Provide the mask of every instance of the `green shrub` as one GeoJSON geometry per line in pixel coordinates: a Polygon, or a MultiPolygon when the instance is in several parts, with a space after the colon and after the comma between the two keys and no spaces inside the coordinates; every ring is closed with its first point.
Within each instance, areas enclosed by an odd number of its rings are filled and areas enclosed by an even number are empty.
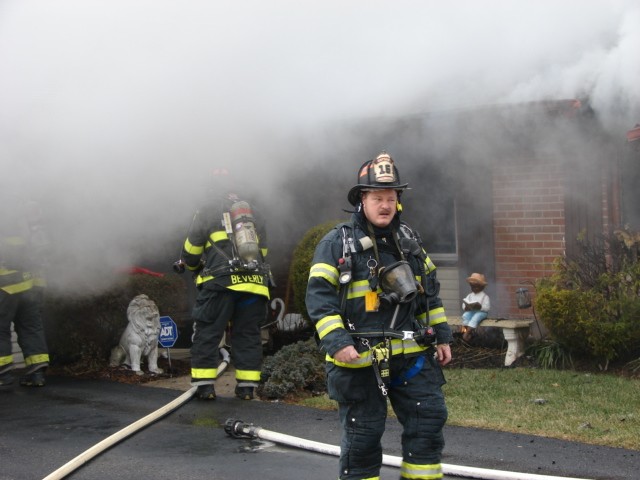
{"type": "Polygon", "coordinates": [[[183,280],[176,275],[170,274],[160,277],[143,274],[136,274],[122,276],[110,290],[77,296],[70,294],[46,295],[44,314],[47,340],[53,364],[78,364],[88,371],[98,369],[108,364],[111,350],[119,341],[121,335],[128,323],[127,308],[131,300],[138,294],[145,294],[158,305],[161,314],[186,311],[186,286],[183,280]]]}
{"type": "Polygon", "coordinates": [[[259,389],[259,396],[271,399],[281,399],[293,395],[298,395],[304,393],[317,393],[326,391],[326,381],[324,356],[312,338],[304,342],[300,341],[283,347],[273,356],[265,358],[262,369],[262,382],[259,389]]]}
{"type": "Polygon", "coordinates": [[[548,329],[552,339],[567,348],[570,353],[588,356],[608,362],[616,358],[622,358],[631,353],[640,340],[640,264],[635,256],[629,256],[619,241],[613,237],[599,243],[583,242],[580,254],[572,259],[565,258],[555,263],[555,273],[550,278],[539,280],[536,285],[536,310],[548,329]],[[612,258],[609,263],[601,259],[612,258]]]}
{"type": "Polygon", "coordinates": [[[339,221],[327,222],[316,226],[308,230],[296,247],[293,252],[289,275],[289,282],[292,286],[293,296],[293,303],[295,311],[302,314],[304,318],[308,320],[309,318],[305,303],[306,290],[310,268],[316,246],[319,242],[339,221]]]}
{"type": "Polygon", "coordinates": [[[573,368],[573,359],[569,349],[557,341],[546,339],[542,339],[529,346],[526,353],[534,357],[538,365],[544,369],[564,369],[573,368]]]}

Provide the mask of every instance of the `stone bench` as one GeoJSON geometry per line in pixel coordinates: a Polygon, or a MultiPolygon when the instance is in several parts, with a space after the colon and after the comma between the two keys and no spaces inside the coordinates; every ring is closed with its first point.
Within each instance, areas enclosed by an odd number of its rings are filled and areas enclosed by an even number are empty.
{"type": "MultiPolygon", "coordinates": [[[[481,322],[478,328],[489,327],[501,328],[504,338],[507,342],[508,347],[506,352],[504,365],[509,366],[517,359],[524,354],[525,347],[524,343],[529,334],[530,326],[534,321],[531,319],[497,319],[487,318],[481,322]]],[[[452,326],[462,326],[462,318],[458,316],[447,316],[448,324],[452,326]]]]}

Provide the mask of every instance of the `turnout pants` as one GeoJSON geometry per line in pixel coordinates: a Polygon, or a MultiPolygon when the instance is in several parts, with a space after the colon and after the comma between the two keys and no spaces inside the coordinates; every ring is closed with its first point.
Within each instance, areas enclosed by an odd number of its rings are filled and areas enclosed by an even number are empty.
{"type": "Polygon", "coordinates": [[[218,375],[217,369],[220,363],[219,346],[228,324],[230,327],[230,337],[231,357],[236,373],[237,383],[259,384],[262,362],[262,344],[259,326],[265,321],[267,312],[267,300],[264,296],[223,289],[213,289],[203,288],[199,293],[192,314],[195,324],[195,333],[191,350],[191,373],[193,385],[212,384],[218,375]]]}
{"type": "Polygon", "coordinates": [[[31,290],[13,294],[9,294],[0,290],[0,372],[13,367],[11,332],[11,323],[13,322],[19,345],[22,351],[28,371],[33,371],[47,366],[49,361],[48,349],[46,343],[44,329],[40,312],[40,304],[37,298],[31,290]]]}
{"type": "MultiPolygon", "coordinates": [[[[339,479],[374,479],[379,477],[382,460],[381,438],[384,432],[387,413],[387,398],[381,393],[372,367],[356,368],[346,368],[327,363],[327,377],[329,397],[338,402],[342,431],[339,479]]],[[[442,430],[447,418],[447,411],[441,387],[445,382],[441,369],[431,354],[426,354],[425,363],[416,375],[388,389],[388,399],[403,429],[401,441],[403,453],[400,478],[423,479],[436,479],[442,477],[441,458],[444,442],[442,430]]],[[[401,356],[391,358],[391,378],[403,378],[415,362],[416,357],[408,358],[401,356]]]]}

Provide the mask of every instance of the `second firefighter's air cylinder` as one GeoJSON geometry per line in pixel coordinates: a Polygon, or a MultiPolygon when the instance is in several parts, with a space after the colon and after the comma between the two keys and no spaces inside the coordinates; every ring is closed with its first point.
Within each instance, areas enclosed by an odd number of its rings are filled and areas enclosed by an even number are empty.
{"type": "Polygon", "coordinates": [[[238,254],[243,261],[248,264],[255,264],[260,257],[260,252],[258,242],[258,238],[255,226],[253,213],[249,204],[245,201],[238,201],[233,203],[230,209],[230,214],[232,227],[238,254]]]}

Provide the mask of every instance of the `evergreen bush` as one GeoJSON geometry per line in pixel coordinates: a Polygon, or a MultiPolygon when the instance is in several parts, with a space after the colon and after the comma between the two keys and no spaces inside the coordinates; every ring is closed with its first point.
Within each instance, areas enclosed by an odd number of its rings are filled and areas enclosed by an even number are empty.
{"type": "Polygon", "coordinates": [[[634,252],[626,247],[622,241],[614,236],[595,242],[581,241],[581,251],[573,258],[563,258],[556,262],[554,274],[549,278],[539,280],[536,285],[536,310],[548,329],[553,340],[564,346],[570,353],[605,360],[605,367],[613,359],[626,357],[632,354],[640,341],[639,321],[640,317],[640,265],[634,252]]]}
{"type": "Polygon", "coordinates": [[[339,221],[333,221],[318,225],[308,230],[293,251],[289,274],[289,283],[292,287],[293,299],[293,310],[302,315],[308,327],[295,332],[293,338],[300,338],[300,334],[304,335],[304,340],[300,340],[294,343],[285,344],[273,355],[264,359],[262,370],[262,382],[259,389],[259,395],[271,399],[282,399],[288,396],[311,392],[321,392],[326,391],[324,363],[324,355],[320,350],[313,338],[309,338],[315,330],[310,323],[305,301],[309,273],[316,246],[319,242],[339,221]]]}
{"type": "Polygon", "coordinates": [[[319,242],[339,221],[327,222],[311,228],[305,234],[294,250],[290,267],[289,276],[289,282],[292,286],[293,296],[293,303],[295,311],[302,314],[304,318],[308,321],[309,318],[305,303],[306,291],[311,264],[316,246],[319,242]]]}
{"type": "Polygon", "coordinates": [[[311,393],[315,394],[326,391],[326,380],[324,356],[313,339],[309,339],[304,342],[300,341],[283,347],[271,357],[266,357],[263,363],[261,384],[257,394],[269,399],[282,399],[292,396],[311,393]]]}

